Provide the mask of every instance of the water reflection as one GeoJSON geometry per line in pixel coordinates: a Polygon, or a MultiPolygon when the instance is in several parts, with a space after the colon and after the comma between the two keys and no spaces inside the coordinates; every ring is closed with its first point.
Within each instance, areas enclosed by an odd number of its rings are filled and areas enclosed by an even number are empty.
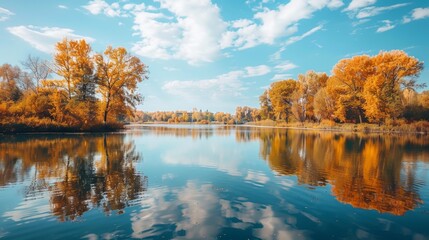
{"type": "Polygon", "coordinates": [[[397,215],[402,215],[407,211],[415,208],[422,201],[417,193],[417,187],[422,184],[415,180],[417,162],[422,161],[429,162],[429,139],[425,136],[388,136],[329,133],[317,133],[294,131],[262,129],[248,131],[237,131],[236,138],[246,141],[260,139],[260,155],[274,171],[281,175],[296,175],[299,183],[314,186],[323,186],[329,182],[333,186],[332,190],[337,199],[344,203],[348,203],[356,207],[366,209],[372,209],[397,215]]]}
{"type": "MultiPolygon", "coordinates": [[[[305,184],[311,187],[324,186],[328,183],[332,185],[332,193],[338,201],[363,209],[373,209],[383,213],[387,212],[396,215],[402,215],[422,203],[417,188],[423,184],[415,179],[418,162],[429,162],[429,137],[422,135],[380,135],[345,133],[294,131],[283,129],[253,128],[243,127],[235,128],[226,126],[214,127],[209,127],[201,129],[188,128],[165,127],[147,127],[149,134],[174,136],[179,137],[190,137],[195,140],[203,137],[235,135],[235,142],[243,142],[258,141],[260,145],[260,157],[266,161],[271,169],[279,175],[296,175],[299,184],[305,184]]],[[[221,171],[237,176],[241,175],[247,180],[253,179],[255,183],[261,186],[268,181],[267,177],[251,171],[244,173],[240,169],[240,163],[246,160],[240,157],[241,153],[234,150],[235,146],[222,143],[210,142],[210,148],[204,147],[205,142],[197,141],[191,145],[185,146],[181,145],[166,151],[164,162],[172,164],[194,164],[205,167],[214,167],[221,171]]]]}
{"type": "Polygon", "coordinates": [[[95,208],[100,208],[107,214],[113,212],[122,213],[123,209],[135,203],[147,187],[147,178],[136,171],[135,163],[142,157],[136,152],[134,142],[124,142],[125,135],[116,135],[112,134],[95,136],[83,135],[69,136],[18,136],[0,140],[0,186],[31,179],[24,192],[25,199],[37,199],[38,196],[42,197],[49,191],[50,207],[53,215],[57,216],[58,220],[63,221],[74,220],[89,210],[95,208]]]}
{"type": "Polygon", "coordinates": [[[378,238],[383,237],[403,238],[427,234],[425,223],[428,195],[426,186],[429,157],[429,139],[425,136],[388,136],[314,132],[258,128],[220,126],[178,127],[151,126],[127,131],[121,134],[91,135],[23,135],[0,137],[0,235],[13,239],[38,238],[44,235],[18,235],[25,230],[36,233],[44,225],[54,237],[63,239],[94,238],[167,238],[205,239],[209,238],[242,239],[378,238]],[[18,199],[17,203],[9,204],[10,199],[18,199]],[[145,175],[140,171],[143,164],[145,175]],[[144,162],[141,154],[146,154],[144,162]]]}

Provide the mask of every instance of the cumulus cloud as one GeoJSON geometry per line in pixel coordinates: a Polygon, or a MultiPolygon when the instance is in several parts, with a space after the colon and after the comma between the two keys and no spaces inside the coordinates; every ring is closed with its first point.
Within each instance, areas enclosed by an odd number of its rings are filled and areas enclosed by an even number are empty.
{"type": "Polygon", "coordinates": [[[64,5],[58,5],[58,8],[63,9],[68,9],[68,7],[64,5]]]}
{"type": "Polygon", "coordinates": [[[378,33],[385,32],[390,30],[396,27],[394,26],[396,25],[392,25],[392,22],[388,20],[384,20],[384,22],[383,20],[384,26],[379,27],[376,31],[378,33]]]}
{"type": "Polygon", "coordinates": [[[83,8],[87,10],[92,14],[96,15],[100,14],[104,14],[107,16],[112,17],[116,17],[121,16],[121,9],[119,3],[115,3],[109,4],[107,2],[103,0],[93,0],[88,3],[88,4],[83,6],[83,8]]]}
{"type": "Polygon", "coordinates": [[[328,8],[332,9],[336,9],[342,7],[344,4],[342,0],[333,0],[328,3],[328,8]]]}
{"type": "Polygon", "coordinates": [[[209,0],[160,0],[160,8],[165,11],[168,11],[168,16],[164,14],[145,11],[134,11],[134,27],[135,35],[142,39],[133,46],[133,51],[142,56],[153,58],[166,59],[182,59],[187,61],[191,64],[197,64],[201,62],[211,62],[218,57],[221,49],[220,39],[227,25],[220,16],[219,8],[209,0]],[[175,19],[172,22],[171,18],[175,19]]]}
{"type": "MultiPolygon", "coordinates": [[[[191,64],[198,64],[202,62],[211,62],[223,55],[229,55],[220,52],[224,49],[231,48],[241,50],[257,46],[261,44],[273,44],[280,38],[291,35],[298,31],[298,24],[300,20],[312,18],[313,13],[324,8],[335,9],[344,5],[343,0],[293,0],[284,4],[279,4],[274,10],[266,7],[258,8],[251,19],[239,19],[227,22],[222,19],[218,6],[210,0],[155,0],[160,5],[156,7],[136,4],[117,2],[110,4],[103,0],[92,0],[82,7],[92,14],[103,14],[110,17],[123,17],[134,16],[133,35],[140,38],[131,48],[135,53],[144,57],[167,60],[172,59],[179,59],[184,60],[191,64]]],[[[291,39],[291,41],[298,41],[301,39],[291,39]]]]}
{"type": "Polygon", "coordinates": [[[3,8],[0,7],[0,22],[8,20],[10,16],[14,15],[15,14],[7,9],[3,8]]]}
{"type": "Polygon", "coordinates": [[[39,27],[30,25],[28,26],[18,26],[6,28],[10,33],[22,39],[38,50],[47,53],[53,53],[55,44],[60,41],[64,38],[73,39],[84,39],[88,42],[92,42],[96,40],[94,38],[79,35],[74,33],[74,30],[66,28],[52,27],[39,27]]]}
{"type": "Polygon", "coordinates": [[[265,9],[262,11],[258,12],[253,16],[253,20],[248,20],[244,19],[232,22],[230,30],[224,33],[222,41],[224,43],[222,47],[236,47],[240,49],[250,48],[262,44],[273,44],[275,40],[285,36],[291,35],[298,31],[298,22],[304,19],[308,19],[312,17],[313,13],[326,7],[332,8],[339,7],[342,3],[342,1],[333,1],[323,0],[319,1],[301,0],[292,0],[286,4],[281,4],[274,10],[265,9]]]}
{"type": "Polygon", "coordinates": [[[416,8],[412,10],[411,16],[405,16],[403,19],[403,23],[408,23],[415,20],[419,20],[421,19],[428,18],[429,16],[429,8],[416,8]]]}

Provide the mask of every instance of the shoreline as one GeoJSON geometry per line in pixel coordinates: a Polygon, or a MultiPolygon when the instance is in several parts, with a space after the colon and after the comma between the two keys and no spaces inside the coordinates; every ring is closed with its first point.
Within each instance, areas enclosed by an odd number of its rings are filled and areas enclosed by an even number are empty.
{"type": "Polygon", "coordinates": [[[212,123],[208,124],[194,123],[175,123],[152,122],[148,123],[134,123],[124,127],[129,129],[133,126],[152,126],[156,125],[173,126],[175,125],[180,126],[202,126],[206,125],[208,126],[213,125],[218,126],[241,127],[263,128],[272,129],[282,129],[301,130],[314,131],[346,133],[362,133],[369,134],[373,133],[384,134],[398,134],[427,135],[429,128],[425,131],[413,131],[387,130],[379,129],[383,127],[381,126],[366,124],[361,125],[357,124],[339,124],[336,126],[332,127],[325,125],[318,125],[314,127],[310,126],[287,126],[265,125],[251,123],[239,124],[234,124],[212,123]]]}
{"type": "Polygon", "coordinates": [[[99,128],[92,130],[72,130],[69,128],[65,128],[66,130],[57,129],[42,131],[35,130],[25,131],[0,131],[0,135],[38,134],[62,134],[66,135],[81,134],[95,134],[118,133],[142,126],[154,127],[161,126],[169,126],[174,128],[175,125],[183,127],[186,126],[192,127],[193,126],[215,126],[236,127],[243,128],[245,127],[271,129],[288,129],[293,130],[316,131],[325,132],[348,133],[380,134],[411,135],[428,135],[429,131],[426,128],[422,131],[415,131],[395,130],[393,125],[388,129],[381,129],[388,126],[381,126],[370,124],[337,124],[334,126],[322,125],[324,124],[305,126],[292,126],[270,125],[259,124],[252,122],[241,124],[227,124],[215,122],[206,124],[207,123],[177,123],[155,122],[151,122],[149,123],[128,123],[119,128],[102,130],[99,128]]]}
{"type": "Polygon", "coordinates": [[[404,131],[399,131],[377,130],[371,130],[367,131],[363,130],[357,130],[345,128],[335,128],[323,127],[319,128],[315,127],[309,127],[281,126],[268,126],[260,125],[246,124],[243,124],[239,125],[234,125],[237,126],[248,127],[261,128],[282,129],[300,130],[315,131],[329,132],[348,133],[362,133],[369,134],[373,133],[388,134],[404,134],[423,135],[427,135],[428,133],[424,131],[410,131],[412,132],[404,131]]]}

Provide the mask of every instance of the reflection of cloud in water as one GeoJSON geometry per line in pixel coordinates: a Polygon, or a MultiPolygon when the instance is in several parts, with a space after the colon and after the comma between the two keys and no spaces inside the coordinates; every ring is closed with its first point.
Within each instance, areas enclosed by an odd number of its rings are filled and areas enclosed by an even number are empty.
{"type": "MultiPolygon", "coordinates": [[[[305,238],[305,232],[303,231],[293,229],[292,227],[286,224],[283,218],[276,217],[272,207],[250,202],[233,203],[230,201],[224,200],[220,200],[220,204],[222,205],[222,215],[228,218],[235,218],[239,220],[239,222],[231,224],[236,228],[245,229],[254,226],[258,224],[262,224],[262,228],[257,227],[253,230],[253,234],[258,237],[264,239],[301,239],[305,238]]],[[[290,215],[286,219],[289,224],[295,224],[297,221],[294,216],[290,215]]]]}
{"type": "MultiPolygon", "coordinates": [[[[119,235],[120,231],[115,231],[111,233],[103,233],[101,239],[109,240],[112,239],[117,239],[119,235]]],[[[91,233],[92,234],[88,234],[82,237],[81,239],[94,240],[98,240],[99,238],[97,234],[91,233]]]]}
{"type": "MultiPolygon", "coordinates": [[[[49,199],[48,195],[43,198],[31,199],[27,199],[21,202],[17,207],[10,211],[5,212],[2,216],[17,222],[35,219],[39,219],[49,217],[51,216],[50,208],[48,200],[49,199]]],[[[48,194],[43,194],[46,195],[48,194]]]]}
{"type": "Polygon", "coordinates": [[[195,182],[189,181],[184,189],[177,189],[159,188],[150,190],[147,197],[142,200],[143,209],[138,213],[133,215],[131,220],[133,232],[132,236],[136,238],[143,238],[157,235],[159,236],[163,234],[161,231],[168,231],[173,229],[186,232],[186,238],[199,239],[203,239],[209,236],[215,236],[222,223],[223,220],[218,213],[220,207],[218,203],[218,198],[212,190],[213,186],[209,184],[198,186],[195,182]],[[171,225],[171,227],[166,227],[166,225],[171,225]]]}
{"type": "Polygon", "coordinates": [[[167,173],[162,175],[162,179],[163,181],[167,180],[171,180],[175,178],[174,174],[171,173],[167,173]]]}
{"type": "Polygon", "coordinates": [[[205,239],[214,237],[220,234],[223,228],[227,228],[231,227],[244,230],[251,230],[254,236],[264,239],[297,239],[304,238],[305,231],[294,230],[292,226],[296,224],[297,220],[293,215],[278,217],[275,213],[272,207],[261,204],[250,202],[244,198],[237,198],[233,201],[222,199],[216,194],[211,184],[199,184],[194,181],[188,181],[186,185],[180,189],[158,188],[149,191],[147,197],[142,200],[142,208],[140,212],[133,214],[131,219],[133,232],[132,237],[137,238],[144,238],[156,236],[164,236],[168,238],[176,237],[182,237],[188,239],[205,239]],[[233,218],[237,221],[226,221],[233,218]]]}
{"type": "Polygon", "coordinates": [[[288,190],[292,188],[295,184],[295,182],[289,179],[280,178],[278,179],[277,180],[278,184],[285,190],[288,190]]]}
{"type": "Polygon", "coordinates": [[[222,139],[223,141],[212,141],[208,142],[205,138],[198,141],[194,141],[188,144],[178,144],[168,149],[161,157],[163,162],[174,165],[196,165],[201,167],[214,168],[233,176],[243,176],[243,171],[239,166],[243,160],[243,152],[234,144],[228,142],[229,139],[222,139]]]}
{"type": "Polygon", "coordinates": [[[268,182],[270,180],[269,177],[267,177],[265,173],[257,171],[248,170],[247,174],[245,178],[245,180],[253,184],[258,186],[262,186],[268,182]]]}
{"type": "Polygon", "coordinates": [[[213,186],[209,184],[206,184],[199,187],[195,182],[188,182],[187,185],[183,191],[178,192],[178,199],[184,209],[182,210],[183,220],[177,223],[178,230],[186,230],[186,238],[195,239],[204,239],[211,236],[216,236],[219,229],[223,224],[223,218],[217,214],[219,211],[219,200],[212,190],[213,186]]]}

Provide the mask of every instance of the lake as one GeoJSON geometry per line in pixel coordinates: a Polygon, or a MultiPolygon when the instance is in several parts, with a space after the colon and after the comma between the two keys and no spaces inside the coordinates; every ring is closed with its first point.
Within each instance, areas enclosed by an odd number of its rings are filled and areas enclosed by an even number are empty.
{"type": "Polygon", "coordinates": [[[161,239],[410,239],[429,239],[429,137],[422,135],[389,135],[340,133],[245,127],[170,125],[139,125],[119,133],[101,134],[42,134],[0,135],[0,239],[123,239],[138,238],[161,239]]]}

